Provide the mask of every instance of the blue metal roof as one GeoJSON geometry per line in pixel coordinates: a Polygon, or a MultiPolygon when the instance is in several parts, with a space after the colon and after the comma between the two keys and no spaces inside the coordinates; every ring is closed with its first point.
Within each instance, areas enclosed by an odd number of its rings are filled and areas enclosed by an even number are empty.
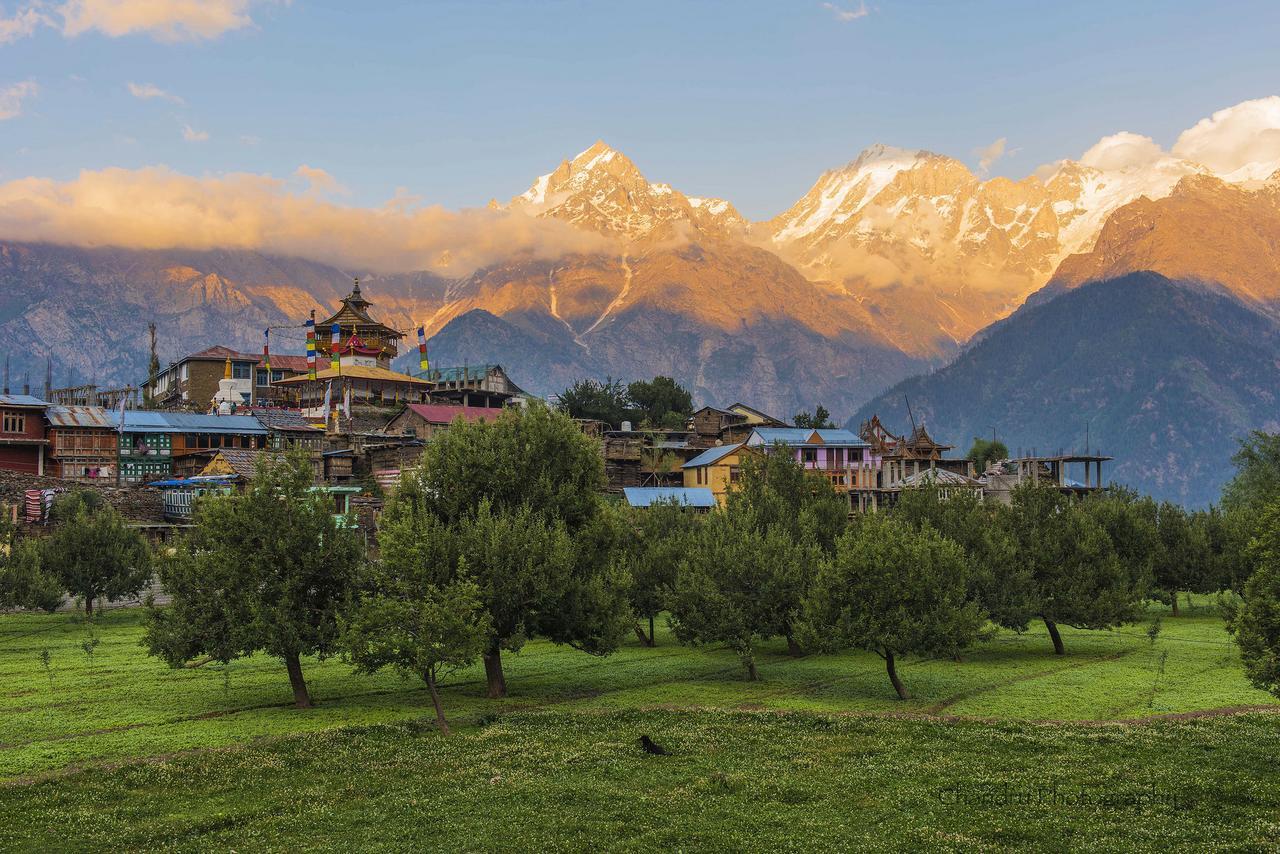
{"type": "Polygon", "coordinates": [[[176,432],[216,433],[233,434],[266,435],[268,431],[255,417],[247,415],[214,415],[172,412],[174,413],[163,413],[171,429],[176,432]]]}
{"type": "Polygon", "coordinates": [[[868,447],[868,443],[848,429],[821,429],[815,430],[808,428],[756,428],[747,442],[752,446],[771,445],[777,443],[788,445],[802,445],[807,443],[809,439],[816,431],[824,446],[852,447],[868,447]]]}
{"type": "MultiPolygon", "coordinates": [[[[163,433],[172,431],[165,418],[166,413],[156,411],[134,410],[125,410],[124,417],[124,432],[136,433],[141,432],[163,433]]],[[[119,429],[119,412],[114,410],[108,410],[106,414],[108,421],[113,428],[119,429]]]]}
{"type": "Polygon", "coordinates": [[[702,453],[685,463],[681,468],[694,468],[713,464],[733,452],[741,448],[741,444],[734,444],[714,447],[702,453]]]}
{"type": "MultiPolygon", "coordinates": [[[[255,417],[242,415],[216,415],[140,410],[126,410],[124,414],[124,432],[135,433],[191,433],[253,435],[266,435],[268,431],[255,417]]],[[[119,411],[109,411],[106,417],[113,429],[119,426],[119,411]]]]}
{"type": "Polygon", "coordinates": [[[682,487],[625,487],[623,491],[627,501],[633,507],[648,507],[659,502],[675,503],[683,506],[699,508],[712,508],[716,506],[716,501],[710,489],[705,487],[686,488],[682,487]]]}

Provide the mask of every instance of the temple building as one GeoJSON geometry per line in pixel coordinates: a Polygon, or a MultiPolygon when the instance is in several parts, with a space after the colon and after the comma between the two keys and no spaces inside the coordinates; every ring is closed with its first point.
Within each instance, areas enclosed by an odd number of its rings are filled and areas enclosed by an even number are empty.
{"type": "Polygon", "coordinates": [[[333,315],[316,325],[316,347],[317,371],[315,380],[304,374],[274,382],[273,387],[283,390],[290,401],[306,411],[324,407],[327,395],[331,410],[350,399],[352,405],[388,406],[411,403],[425,403],[434,384],[430,381],[394,371],[390,366],[398,351],[398,343],[404,334],[374,319],[367,311],[371,303],[363,297],[357,278],[351,294],[343,299],[341,308],[333,315]],[[336,324],[339,334],[336,349],[333,344],[331,331],[336,324]],[[339,367],[333,368],[332,358],[336,351],[339,367]]]}

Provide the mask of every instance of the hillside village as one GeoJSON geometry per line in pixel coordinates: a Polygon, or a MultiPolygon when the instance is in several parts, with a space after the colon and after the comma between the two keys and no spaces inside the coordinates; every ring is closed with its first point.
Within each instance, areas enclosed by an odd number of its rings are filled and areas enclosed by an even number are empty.
{"type": "MultiPolygon", "coordinates": [[[[251,480],[262,457],[300,446],[310,454],[316,485],[333,493],[338,512],[372,519],[405,468],[415,465],[425,444],[456,421],[491,420],[538,400],[524,391],[501,364],[433,367],[420,341],[420,370],[412,375],[391,369],[405,334],[376,319],[358,280],[332,317],[306,319],[308,355],[271,354],[268,331],[262,353],[244,353],[219,345],[196,351],[156,370],[136,387],[109,389],[83,386],[14,393],[6,386],[0,396],[0,461],[7,512],[14,521],[42,522],[53,494],[78,486],[97,487],[128,508],[126,514],[161,538],[190,523],[194,499],[203,493],[233,490],[251,480]]],[[[742,402],[723,408],[702,406],[677,430],[577,418],[580,429],[600,442],[610,492],[638,508],[664,501],[703,511],[725,503],[746,458],[781,452],[829,482],[853,515],[892,505],[901,491],[928,486],[1007,502],[1013,486],[1025,480],[1051,482],[1065,492],[1082,494],[1104,486],[1103,464],[1111,458],[1100,454],[1027,455],[995,462],[979,472],[973,460],[934,440],[923,423],[895,430],[874,416],[856,432],[835,427],[801,428],[742,402]]]]}

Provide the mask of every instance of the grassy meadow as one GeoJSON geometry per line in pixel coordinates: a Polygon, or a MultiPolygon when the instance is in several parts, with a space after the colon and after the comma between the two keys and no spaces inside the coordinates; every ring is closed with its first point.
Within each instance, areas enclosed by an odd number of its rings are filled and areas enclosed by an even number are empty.
{"type": "Polygon", "coordinates": [[[1000,632],[956,661],[910,659],[899,670],[914,699],[896,701],[879,657],[866,653],[790,658],[780,643],[760,656],[761,682],[749,683],[729,650],[682,648],[662,632],[653,650],[632,642],[606,659],[537,641],[505,661],[511,697],[488,701],[480,666],[453,675],[442,694],[456,734],[446,739],[434,732],[426,687],[391,673],[360,677],[339,660],[305,662],[317,707],[295,710],[282,664],[265,657],[174,671],[144,654],[140,610],[109,610],[90,622],[75,614],[0,616],[0,850],[151,848],[489,848],[708,847],[731,849],[830,847],[1050,848],[1105,847],[1152,849],[1174,842],[1251,851],[1280,845],[1280,787],[1274,784],[1274,759],[1280,752],[1280,700],[1249,687],[1220,619],[1206,598],[1178,619],[1157,608],[1162,630],[1152,642],[1144,622],[1113,632],[1064,631],[1067,656],[1055,657],[1041,625],[1022,635],[1000,632]],[[640,733],[650,734],[673,755],[650,758],[634,745],[640,733]]]}

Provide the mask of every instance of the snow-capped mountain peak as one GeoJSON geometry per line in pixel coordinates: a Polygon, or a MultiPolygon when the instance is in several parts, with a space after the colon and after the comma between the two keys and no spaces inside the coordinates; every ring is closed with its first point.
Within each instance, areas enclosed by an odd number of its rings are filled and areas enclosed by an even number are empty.
{"type": "Polygon", "coordinates": [[[537,178],[529,190],[513,199],[511,205],[539,216],[553,216],[587,228],[631,239],[671,237],[683,229],[689,229],[707,236],[724,237],[746,230],[747,223],[728,201],[720,199],[698,197],[692,200],[668,183],[650,183],[630,159],[601,140],[569,160],[565,160],[552,172],[537,178]]]}

